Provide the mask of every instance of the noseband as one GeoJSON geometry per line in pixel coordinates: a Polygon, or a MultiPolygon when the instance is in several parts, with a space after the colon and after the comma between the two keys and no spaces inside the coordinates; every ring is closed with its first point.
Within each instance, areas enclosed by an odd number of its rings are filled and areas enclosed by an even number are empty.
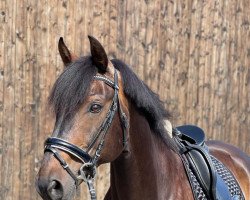
{"type": "Polygon", "coordinates": [[[61,165],[75,181],[76,187],[78,187],[83,181],[87,183],[90,194],[92,200],[96,200],[96,194],[93,182],[96,172],[96,166],[102,150],[104,146],[105,137],[109,128],[112,123],[115,114],[117,110],[118,110],[121,121],[123,133],[123,146],[125,146],[127,141],[127,136],[128,120],[126,114],[122,110],[119,101],[118,91],[119,91],[117,70],[115,68],[114,77],[114,82],[106,77],[97,75],[93,79],[102,81],[114,89],[114,94],[112,102],[108,112],[97,133],[92,140],[86,151],[85,151],[77,146],[66,141],[62,139],[54,137],[49,137],[45,142],[45,147],[44,152],[52,152],[54,156],[59,162],[61,165]],[[66,161],[62,158],[57,149],[65,152],[80,160],[83,164],[80,168],[77,176],[69,166],[66,161]],[[92,158],[88,153],[94,145],[100,136],[100,141],[95,152],[94,156],[92,158]]]}

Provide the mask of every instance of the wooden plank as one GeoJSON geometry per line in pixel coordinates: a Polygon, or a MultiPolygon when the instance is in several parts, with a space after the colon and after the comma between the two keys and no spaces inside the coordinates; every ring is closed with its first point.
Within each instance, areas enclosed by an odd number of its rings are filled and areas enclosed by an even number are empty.
{"type": "MultiPolygon", "coordinates": [[[[5,1],[0,1],[0,11],[1,9],[0,18],[0,25],[1,23],[0,30],[1,34],[0,35],[0,166],[3,166],[2,162],[3,156],[3,150],[4,146],[3,141],[3,130],[4,120],[3,122],[4,117],[3,113],[4,99],[4,81],[5,59],[5,55],[6,35],[6,30],[7,26],[6,15],[6,6],[5,1]]],[[[4,187],[2,180],[2,172],[0,172],[0,197],[3,198],[3,197],[1,194],[3,193],[4,187]]]]}
{"type": "Polygon", "coordinates": [[[237,11],[236,15],[237,27],[236,32],[237,56],[238,60],[235,63],[235,75],[234,77],[236,82],[235,89],[237,92],[237,114],[235,118],[235,124],[234,129],[238,130],[234,136],[235,140],[231,137],[229,141],[236,145],[242,145],[243,148],[249,145],[249,139],[246,138],[246,134],[244,135],[244,130],[248,129],[245,133],[249,133],[249,126],[246,122],[247,122],[247,117],[249,117],[249,99],[247,96],[250,90],[249,82],[248,84],[246,79],[249,69],[249,65],[250,61],[248,53],[249,49],[249,38],[250,32],[249,27],[250,19],[247,13],[250,9],[249,8],[249,2],[237,1],[237,11]]]}
{"type": "Polygon", "coordinates": [[[118,2],[116,1],[110,0],[109,3],[109,37],[108,45],[109,47],[109,56],[112,58],[116,58],[117,56],[117,36],[118,38],[117,34],[118,18],[118,2]]]}
{"type": "Polygon", "coordinates": [[[75,12],[74,16],[75,26],[75,38],[73,39],[76,44],[75,43],[75,47],[74,52],[78,54],[79,55],[84,55],[83,52],[84,46],[87,46],[87,43],[84,43],[88,33],[87,33],[85,28],[86,22],[85,16],[87,12],[84,10],[83,12],[83,8],[87,8],[86,7],[87,1],[75,1],[75,12]]]}
{"type": "MultiPolygon", "coordinates": [[[[140,1],[133,1],[128,4],[129,7],[130,5],[130,10],[127,10],[127,19],[128,27],[130,35],[127,36],[128,39],[127,39],[130,43],[130,47],[127,51],[129,55],[129,57],[126,62],[138,75],[143,73],[143,68],[140,68],[139,65],[139,59],[142,55],[140,54],[138,50],[139,44],[139,39],[138,41],[139,35],[139,30],[140,32],[139,25],[139,16],[138,18],[140,7],[140,1]]],[[[119,44],[118,48],[120,46],[119,44]]],[[[118,33],[119,35],[119,30],[118,33]]]]}
{"type": "Polygon", "coordinates": [[[19,178],[22,172],[21,169],[21,161],[22,157],[20,155],[20,146],[21,136],[25,134],[24,131],[25,123],[24,118],[25,120],[24,106],[25,108],[25,98],[23,94],[24,92],[24,81],[25,83],[23,68],[25,62],[25,55],[27,55],[25,42],[27,33],[26,32],[25,27],[26,20],[22,20],[25,18],[25,12],[26,8],[22,6],[22,2],[16,2],[16,12],[15,16],[16,30],[16,35],[15,42],[16,46],[15,53],[15,67],[14,72],[15,82],[14,80],[15,88],[14,104],[15,108],[14,117],[15,122],[14,131],[14,143],[15,149],[14,147],[13,164],[14,168],[13,175],[13,187],[12,185],[13,190],[12,199],[18,199],[22,198],[22,185],[23,183],[20,178],[19,178]]]}
{"type": "Polygon", "coordinates": [[[190,44],[189,57],[189,65],[188,78],[189,76],[188,82],[188,86],[187,91],[188,89],[187,100],[187,116],[188,118],[191,122],[196,124],[198,120],[198,113],[199,99],[198,95],[199,89],[198,83],[199,69],[199,58],[200,42],[199,44],[201,31],[200,33],[201,26],[201,22],[202,2],[200,1],[193,1],[191,9],[192,10],[191,21],[190,44]]]}
{"type": "Polygon", "coordinates": [[[153,48],[154,42],[154,36],[155,38],[157,32],[154,31],[154,25],[158,15],[156,12],[156,6],[157,1],[146,1],[146,12],[145,10],[146,16],[145,37],[143,42],[144,52],[144,61],[143,65],[144,71],[144,78],[147,83],[152,89],[152,90],[157,92],[159,79],[158,78],[161,71],[159,67],[159,65],[155,65],[157,57],[157,49],[153,48]]]}
{"type": "Polygon", "coordinates": [[[226,39],[227,47],[226,51],[227,55],[227,63],[228,73],[226,77],[228,79],[227,86],[227,92],[225,101],[226,109],[224,110],[226,121],[224,125],[223,140],[227,142],[230,142],[230,137],[234,137],[235,142],[236,140],[235,136],[237,136],[237,134],[231,132],[231,127],[236,125],[235,124],[236,102],[237,100],[232,96],[234,92],[233,91],[235,87],[235,82],[233,76],[234,71],[236,66],[235,65],[235,47],[236,21],[236,1],[229,4],[225,4],[226,9],[227,9],[224,14],[226,20],[223,24],[224,28],[224,32],[227,32],[228,36],[227,41],[226,39]]]}
{"type": "Polygon", "coordinates": [[[237,146],[241,146],[241,148],[250,153],[250,139],[249,135],[250,129],[249,123],[250,125],[250,44],[249,40],[250,36],[250,17],[248,13],[250,13],[250,2],[248,1],[244,1],[242,7],[243,8],[242,27],[244,34],[241,38],[242,40],[242,44],[243,54],[242,56],[244,69],[243,73],[242,90],[242,94],[240,99],[240,103],[241,101],[243,102],[239,104],[241,106],[239,110],[243,112],[239,114],[241,115],[240,120],[241,124],[240,125],[240,129],[237,134],[240,134],[240,139],[238,142],[237,146]]]}
{"type": "MultiPolygon", "coordinates": [[[[36,32],[31,29],[27,31],[26,44],[26,48],[28,47],[29,51],[27,52],[26,57],[27,61],[23,65],[23,70],[25,82],[24,83],[24,93],[23,91],[24,99],[24,110],[25,114],[24,121],[25,124],[23,137],[20,140],[20,150],[21,162],[20,164],[21,168],[21,172],[20,177],[22,184],[22,189],[19,196],[23,199],[31,199],[32,191],[31,187],[33,185],[31,181],[32,179],[32,175],[31,162],[33,165],[33,158],[34,154],[33,153],[32,142],[34,127],[34,115],[35,109],[34,111],[35,106],[33,86],[34,82],[33,80],[34,66],[36,62],[36,53],[34,41],[34,38],[36,38],[36,32]]],[[[39,24],[39,19],[36,18],[36,12],[30,12],[27,18],[27,27],[35,27],[35,24],[39,24]]],[[[31,4],[32,8],[35,9],[36,5],[34,1],[34,4],[31,4]]]]}
{"type": "Polygon", "coordinates": [[[173,31],[172,39],[173,49],[174,50],[170,51],[172,59],[172,67],[170,77],[171,84],[170,91],[177,91],[172,98],[172,102],[175,102],[173,106],[175,113],[174,117],[175,117],[178,123],[185,123],[185,117],[187,114],[187,100],[186,98],[188,94],[188,86],[187,82],[188,78],[188,72],[189,68],[194,66],[189,66],[189,60],[186,56],[189,54],[190,42],[190,34],[191,10],[191,3],[187,1],[185,2],[177,1],[173,8],[173,16],[172,33],[173,31]]]}
{"type": "MultiPolygon", "coordinates": [[[[43,109],[46,112],[42,112],[42,123],[40,128],[42,132],[41,133],[44,138],[40,140],[42,142],[49,136],[52,134],[55,119],[54,114],[48,104],[47,100],[54,83],[56,79],[63,70],[64,67],[58,51],[58,43],[59,37],[64,37],[65,41],[69,48],[73,50],[74,47],[70,48],[73,43],[70,43],[70,38],[66,37],[67,33],[67,15],[66,13],[68,2],[57,0],[52,0],[47,3],[47,18],[44,18],[44,28],[46,28],[48,33],[44,35],[41,48],[44,48],[44,46],[47,46],[46,50],[40,60],[43,74],[41,74],[44,81],[44,91],[43,95],[44,97],[42,101],[45,105],[43,109]]],[[[43,150],[43,145],[41,142],[42,148],[43,150]]]]}
{"type": "Polygon", "coordinates": [[[125,61],[125,29],[126,11],[126,5],[127,1],[120,1],[117,8],[119,14],[117,20],[118,25],[117,26],[117,57],[122,60],[125,61]]]}
{"type": "Polygon", "coordinates": [[[219,127],[221,123],[218,117],[219,112],[218,111],[219,106],[218,87],[218,81],[216,75],[217,77],[218,68],[220,64],[219,62],[220,58],[220,49],[221,33],[220,29],[222,21],[221,10],[222,2],[220,2],[216,1],[215,3],[214,1],[214,14],[213,12],[214,19],[213,23],[214,31],[213,29],[214,38],[212,51],[211,78],[211,86],[213,89],[213,91],[211,95],[211,107],[212,111],[210,116],[213,128],[212,134],[212,138],[219,137],[220,131],[219,132],[219,127]]]}
{"type": "Polygon", "coordinates": [[[211,118],[209,116],[212,111],[213,103],[212,105],[213,100],[212,97],[213,91],[212,82],[211,84],[212,76],[211,72],[212,64],[212,55],[213,57],[212,51],[214,38],[213,31],[213,23],[214,17],[210,16],[214,16],[213,9],[214,3],[215,2],[211,1],[206,3],[206,5],[204,9],[204,20],[202,25],[204,28],[204,36],[205,42],[204,40],[205,45],[204,46],[205,50],[204,55],[204,75],[202,76],[201,74],[201,78],[205,79],[202,85],[202,89],[204,90],[203,103],[202,103],[204,107],[203,110],[202,118],[203,118],[202,124],[206,133],[208,133],[207,139],[210,139],[212,130],[213,127],[211,126],[212,122],[211,118]]]}
{"type": "Polygon", "coordinates": [[[146,63],[145,63],[147,59],[145,49],[145,41],[147,32],[146,28],[147,24],[147,2],[145,1],[140,1],[139,3],[138,1],[139,13],[134,13],[135,17],[138,17],[138,36],[137,41],[138,39],[138,45],[136,49],[136,52],[137,50],[139,56],[138,59],[138,66],[136,66],[136,71],[139,77],[142,79],[147,83],[149,77],[148,76],[148,70],[149,70],[151,66],[146,66],[146,63]],[[141,69],[140,70],[139,72],[137,68],[141,69]]]}
{"type": "Polygon", "coordinates": [[[14,74],[13,74],[15,66],[15,49],[15,36],[16,38],[15,31],[16,31],[15,26],[15,22],[16,8],[11,1],[5,1],[5,8],[6,18],[5,16],[6,23],[4,27],[4,40],[6,44],[4,47],[4,51],[5,53],[3,57],[4,76],[3,79],[3,109],[2,113],[3,118],[2,137],[2,154],[5,156],[2,156],[1,171],[1,190],[0,194],[1,199],[12,200],[13,188],[13,171],[14,167],[13,164],[14,156],[13,158],[14,152],[14,131],[15,123],[14,114],[15,110],[14,105],[15,104],[14,99],[15,93],[14,74]]]}
{"type": "MultiPolygon", "coordinates": [[[[68,44],[70,44],[70,48],[72,49],[76,49],[76,44],[79,44],[80,42],[79,40],[78,42],[75,33],[76,27],[75,14],[76,16],[75,9],[76,3],[71,3],[67,1],[63,1],[62,3],[62,7],[65,7],[65,14],[64,18],[65,30],[64,35],[66,39],[67,37],[68,44]]],[[[56,12],[54,12],[54,15],[56,15],[56,12]]],[[[52,19],[57,19],[53,17],[52,19]]],[[[53,49],[51,50],[57,50],[55,49],[57,48],[53,49]]],[[[50,38],[53,39],[53,38],[54,37],[50,38]]],[[[57,46],[58,45],[54,46],[57,47],[57,46]]]]}
{"type": "MultiPolygon", "coordinates": [[[[171,50],[172,34],[173,33],[172,28],[171,18],[170,18],[172,7],[172,2],[164,1],[160,1],[159,16],[158,23],[157,21],[158,30],[159,34],[158,32],[157,46],[159,53],[159,57],[158,64],[162,71],[161,79],[160,80],[161,84],[159,88],[159,92],[161,95],[161,97],[165,103],[165,105],[170,112],[171,109],[172,114],[175,115],[175,104],[173,99],[174,99],[170,90],[171,85],[171,81],[172,59],[170,54],[171,50]]],[[[173,119],[172,123],[175,124],[175,122],[173,119]]]]}
{"type": "MultiPolygon", "coordinates": [[[[40,19],[37,23],[39,24],[39,28],[36,29],[36,23],[29,26],[29,31],[36,30],[36,37],[41,39],[38,42],[32,41],[35,51],[40,53],[36,53],[36,64],[34,68],[33,75],[33,81],[34,83],[33,88],[34,92],[33,94],[34,102],[36,102],[35,108],[34,119],[33,121],[34,125],[34,132],[32,137],[35,154],[33,158],[33,162],[32,169],[33,167],[32,181],[32,185],[34,185],[35,177],[38,172],[43,154],[43,147],[44,141],[50,130],[48,130],[51,120],[46,121],[48,111],[47,104],[47,94],[49,89],[47,85],[50,80],[54,80],[52,75],[49,80],[46,80],[47,75],[46,73],[46,69],[50,68],[53,73],[53,67],[49,65],[48,52],[50,47],[48,40],[50,34],[53,34],[53,31],[50,31],[48,24],[50,13],[52,9],[49,8],[54,6],[48,6],[47,2],[43,0],[44,1],[38,1],[33,4],[33,2],[29,0],[29,5],[31,6],[30,11],[27,15],[31,18],[33,13],[32,10],[35,10],[40,19]],[[48,46],[49,48],[43,48],[48,46]]],[[[35,192],[35,188],[33,188],[32,193],[34,199],[40,199],[39,195],[35,192]]],[[[55,26],[58,25],[53,21],[50,22],[55,26]]]]}

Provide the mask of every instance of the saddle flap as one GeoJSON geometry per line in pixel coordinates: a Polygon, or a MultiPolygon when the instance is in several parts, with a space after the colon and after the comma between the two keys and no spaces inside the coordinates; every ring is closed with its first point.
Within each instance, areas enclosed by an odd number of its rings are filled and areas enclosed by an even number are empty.
{"type": "Polygon", "coordinates": [[[204,189],[204,193],[205,192],[207,196],[211,196],[215,197],[216,195],[215,184],[216,186],[216,177],[214,168],[211,159],[205,150],[199,147],[192,147],[189,151],[185,153],[186,158],[188,161],[190,168],[193,172],[199,181],[199,182],[204,189]]]}

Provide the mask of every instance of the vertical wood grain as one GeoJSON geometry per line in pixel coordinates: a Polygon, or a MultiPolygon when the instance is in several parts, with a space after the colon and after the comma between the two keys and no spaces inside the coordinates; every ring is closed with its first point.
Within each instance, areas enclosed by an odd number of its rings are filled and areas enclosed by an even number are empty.
{"type": "MultiPolygon", "coordinates": [[[[70,50],[79,56],[89,54],[89,44],[87,35],[92,35],[99,39],[104,46],[110,58],[119,58],[128,64],[160,97],[164,104],[173,114],[172,124],[177,125],[185,123],[190,124],[196,124],[204,128],[208,139],[218,139],[234,144],[250,154],[250,14],[250,2],[246,0],[234,0],[230,1],[222,0],[201,1],[195,0],[174,1],[156,0],[120,1],[110,0],[98,1],[79,0],[75,1],[57,0],[48,1],[44,0],[1,0],[0,5],[0,164],[1,168],[0,177],[0,199],[14,200],[19,199],[40,199],[35,190],[34,181],[43,153],[43,140],[50,135],[53,128],[54,118],[47,103],[47,99],[54,82],[64,68],[57,49],[57,44],[59,37],[63,37],[70,50]]],[[[109,165],[105,165],[98,169],[96,184],[98,199],[102,199],[109,186],[109,165]]],[[[88,199],[86,186],[82,186],[77,193],[77,199],[88,199]]]]}

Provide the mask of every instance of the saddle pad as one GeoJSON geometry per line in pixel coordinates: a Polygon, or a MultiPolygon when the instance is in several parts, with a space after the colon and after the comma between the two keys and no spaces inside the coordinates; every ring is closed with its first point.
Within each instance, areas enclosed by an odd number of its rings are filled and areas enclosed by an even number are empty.
{"type": "Polygon", "coordinates": [[[228,188],[232,198],[233,197],[234,197],[233,199],[241,200],[245,200],[245,199],[239,185],[237,181],[230,171],[218,160],[214,157],[210,155],[211,158],[214,166],[218,175],[221,177],[226,184],[228,188]]]}

